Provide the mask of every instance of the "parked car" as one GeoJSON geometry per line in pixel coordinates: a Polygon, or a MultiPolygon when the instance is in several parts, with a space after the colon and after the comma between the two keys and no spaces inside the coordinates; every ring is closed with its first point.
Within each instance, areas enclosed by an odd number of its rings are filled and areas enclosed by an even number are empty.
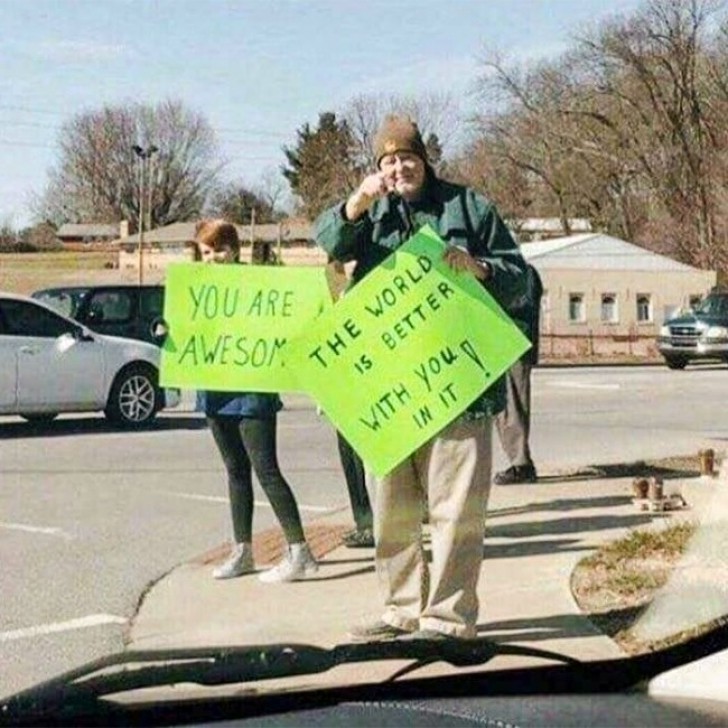
{"type": "Polygon", "coordinates": [[[49,422],[60,413],[95,411],[103,411],[110,420],[123,426],[140,426],[150,423],[160,409],[178,405],[180,398],[180,391],[159,389],[158,378],[161,350],[148,342],[99,334],[32,298],[8,293],[0,293],[0,415],[19,415],[32,422],[49,422]]]}
{"type": "Polygon", "coordinates": [[[728,289],[713,289],[700,304],[689,313],[672,318],[661,327],[658,339],[658,348],[670,369],[683,369],[690,361],[705,360],[718,360],[728,363],[728,289]]]}
{"type": "Polygon", "coordinates": [[[61,313],[74,319],[94,331],[104,334],[142,340],[160,346],[165,336],[156,330],[162,319],[164,299],[164,287],[160,285],[102,285],[100,286],[83,286],[57,287],[38,290],[33,293],[32,297],[49,305],[61,313]]]}

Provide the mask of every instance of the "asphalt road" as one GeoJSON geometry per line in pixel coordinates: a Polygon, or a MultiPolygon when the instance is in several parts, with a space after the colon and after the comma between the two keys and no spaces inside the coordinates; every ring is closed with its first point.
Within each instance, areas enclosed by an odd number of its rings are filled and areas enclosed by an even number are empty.
{"type": "MultiPolygon", "coordinates": [[[[728,432],[728,419],[725,412],[725,396],[728,391],[728,366],[694,366],[682,371],[672,371],[663,366],[642,367],[569,368],[535,369],[533,377],[533,414],[531,443],[535,462],[540,470],[631,461],[695,453],[704,446],[724,448],[728,432]]],[[[500,454],[496,445],[496,464],[500,454]]]]}
{"type": "MultiPolygon", "coordinates": [[[[0,696],[122,648],[125,630],[146,587],[181,562],[210,550],[228,538],[230,528],[224,474],[203,418],[188,410],[163,413],[155,429],[136,433],[115,431],[99,416],[60,418],[45,430],[35,430],[17,418],[0,418],[0,595],[0,664],[0,696]]],[[[723,448],[728,432],[724,403],[728,395],[728,368],[704,367],[675,372],[662,367],[539,369],[534,373],[534,406],[532,446],[537,466],[543,474],[573,467],[692,453],[707,445],[723,448]]],[[[349,520],[348,500],[337,458],[333,429],[305,397],[285,397],[286,406],[279,419],[279,453],[283,468],[296,493],[305,521],[339,511],[343,522],[349,520]]],[[[254,528],[262,530],[276,523],[263,495],[258,493],[254,528]]],[[[505,464],[496,437],[494,455],[496,470],[505,464]]]]}

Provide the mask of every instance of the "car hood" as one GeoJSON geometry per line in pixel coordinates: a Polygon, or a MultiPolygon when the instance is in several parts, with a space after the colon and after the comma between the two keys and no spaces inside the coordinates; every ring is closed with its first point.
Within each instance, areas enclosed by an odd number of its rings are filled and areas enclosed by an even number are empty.
{"type": "Polygon", "coordinates": [[[159,348],[149,343],[134,339],[129,338],[96,333],[89,330],[88,333],[107,347],[115,349],[122,349],[126,352],[159,366],[161,358],[161,352],[159,348]]]}
{"type": "Polygon", "coordinates": [[[728,325],[728,320],[722,317],[701,314],[697,316],[692,314],[689,314],[671,319],[665,323],[666,325],[671,327],[676,326],[693,326],[700,322],[710,326],[719,325],[728,325]]]}

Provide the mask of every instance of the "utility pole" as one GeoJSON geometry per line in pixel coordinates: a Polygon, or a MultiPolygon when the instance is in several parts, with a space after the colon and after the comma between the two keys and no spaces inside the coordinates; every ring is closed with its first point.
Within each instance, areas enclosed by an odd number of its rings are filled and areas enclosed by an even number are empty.
{"type": "MultiPolygon", "coordinates": [[[[147,187],[150,187],[148,192],[150,212],[151,213],[151,203],[152,199],[151,184],[151,175],[149,171],[151,167],[151,159],[152,155],[158,152],[158,148],[153,145],[143,148],[136,144],[133,148],[134,153],[140,158],[139,169],[139,236],[138,259],[138,283],[141,287],[143,283],[143,259],[145,216],[145,198],[147,194],[147,187]]],[[[150,227],[151,225],[151,215],[150,216],[150,227]]]]}

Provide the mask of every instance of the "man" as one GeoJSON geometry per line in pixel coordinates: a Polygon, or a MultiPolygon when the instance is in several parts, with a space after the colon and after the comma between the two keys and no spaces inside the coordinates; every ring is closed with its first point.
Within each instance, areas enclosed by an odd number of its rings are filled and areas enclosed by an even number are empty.
{"type": "MultiPolygon", "coordinates": [[[[482,559],[482,523],[490,485],[492,417],[505,406],[502,380],[486,390],[465,412],[378,481],[374,510],[375,564],[385,605],[381,619],[353,628],[350,637],[355,640],[474,638],[478,613],[477,585],[482,559]],[[422,502],[427,502],[433,563],[424,560],[422,502]]],[[[315,238],[333,260],[356,262],[351,277],[354,286],[425,224],[430,225],[448,245],[443,260],[455,270],[471,272],[505,306],[520,296],[525,261],[493,205],[473,190],[438,179],[427,160],[427,152],[417,125],[405,117],[386,117],[373,142],[378,170],[366,176],[348,199],[321,214],[315,225],[315,238]]]]}
{"type": "Polygon", "coordinates": [[[501,485],[537,482],[537,474],[530,451],[531,369],[538,363],[540,312],[540,303],[543,292],[542,282],[535,268],[529,264],[526,270],[527,293],[516,306],[509,309],[509,313],[532,343],[532,348],[523,355],[511,368],[506,375],[506,408],[495,418],[496,426],[502,446],[511,465],[507,469],[496,474],[494,483],[501,485]]]}

